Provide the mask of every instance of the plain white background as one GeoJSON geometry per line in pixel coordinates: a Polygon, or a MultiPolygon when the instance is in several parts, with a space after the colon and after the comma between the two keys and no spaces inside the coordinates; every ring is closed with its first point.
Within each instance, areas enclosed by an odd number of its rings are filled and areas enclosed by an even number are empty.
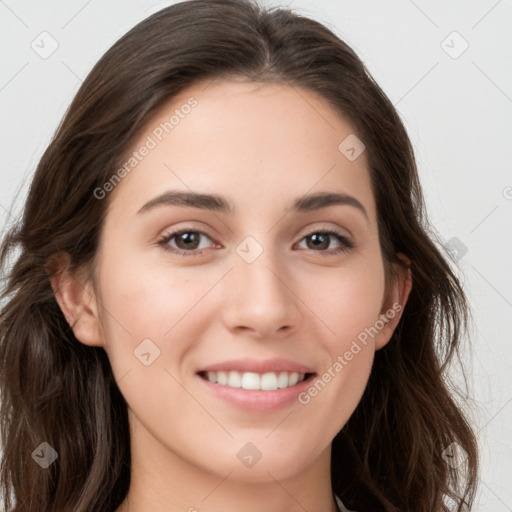
{"type": "MultiPolygon", "coordinates": [[[[510,0],[454,1],[395,0],[384,2],[365,0],[298,0],[283,2],[260,0],[266,4],[288,6],[323,23],[353,47],[399,111],[414,145],[430,220],[456,258],[458,272],[466,288],[474,315],[473,348],[463,353],[475,399],[469,412],[478,434],[482,455],[482,475],[476,511],[512,512],[512,441],[512,274],[510,270],[512,247],[512,30],[512,4],[510,0]]],[[[73,0],[30,1],[0,0],[0,42],[3,50],[0,71],[0,101],[2,112],[0,128],[0,225],[13,220],[19,212],[32,172],[82,81],[100,56],[123,34],[148,15],[174,2],[73,0]],[[13,202],[20,188],[20,197],[13,202]]]]}

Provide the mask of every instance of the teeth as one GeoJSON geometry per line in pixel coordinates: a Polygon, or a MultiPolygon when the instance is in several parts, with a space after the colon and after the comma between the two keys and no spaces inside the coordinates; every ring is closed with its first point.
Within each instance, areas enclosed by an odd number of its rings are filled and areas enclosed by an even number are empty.
{"type": "MultiPolygon", "coordinates": [[[[227,385],[228,381],[228,374],[225,372],[217,372],[217,380],[218,384],[225,385],[227,385]]],[[[208,375],[216,373],[214,372],[209,372],[208,375]]]]}
{"type": "Polygon", "coordinates": [[[304,380],[305,374],[294,372],[269,372],[264,374],[260,374],[252,372],[245,372],[241,373],[236,371],[220,371],[218,372],[207,372],[206,376],[209,381],[221,385],[225,385],[236,388],[242,388],[248,390],[264,390],[268,391],[286,388],[294,385],[304,380]]]}

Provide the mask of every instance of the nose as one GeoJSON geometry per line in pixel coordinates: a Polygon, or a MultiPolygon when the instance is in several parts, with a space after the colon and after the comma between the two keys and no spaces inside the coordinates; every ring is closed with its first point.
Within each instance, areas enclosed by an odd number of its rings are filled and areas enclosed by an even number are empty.
{"type": "Polygon", "coordinates": [[[283,266],[278,264],[275,258],[268,256],[264,252],[256,261],[249,263],[239,259],[224,285],[225,300],[222,309],[225,326],[231,331],[239,333],[243,331],[259,338],[266,339],[277,336],[286,336],[297,329],[301,317],[300,312],[300,299],[293,291],[293,280],[283,266]]]}

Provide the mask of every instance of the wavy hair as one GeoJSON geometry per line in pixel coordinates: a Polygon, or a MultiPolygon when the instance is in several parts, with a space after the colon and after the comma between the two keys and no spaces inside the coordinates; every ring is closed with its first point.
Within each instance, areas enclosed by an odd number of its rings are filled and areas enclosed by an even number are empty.
{"type": "Polygon", "coordinates": [[[404,264],[396,255],[403,252],[410,260],[413,287],[399,323],[389,343],[376,353],[368,385],[355,411],[333,441],[331,471],[333,490],[349,508],[362,512],[439,512],[449,510],[447,499],[460,511],[471,509],[477,484],[478,458],[476,437],[456,396],[461,391],[450,384],[447,371],[466,331],[470,312],[464,290],[428,221],[411,142],[396,110],[354,51],[325,25],[284,8],[263,7],[254,0],[190,0],[171,5],[146,18],[118,40],[97,62],[79,89],[38,164],[19,220],[5,232],[0,250],[3,280],[0,318],[0,422],[2,449],[0,485],[6,512],[115,511],[127,494],[130,482],[130,444],[127,405],[116,384],[106,353],[101,347],[88,347],[78,341],[63,315],[50,284],[50,277],[68,264],[70,270],[92,266],[109,198],[98,200],[93,192],[107,182],[146,124],[164,103],[199,80],[235,77],[263,83],[277,83],[314,91],[355,128],[366,147],[372,188],[378,210],[378,229],[388,285],[393,276],[392,263],[404,264]],[[42,470],[31,455],[45,441],[59,453],[57,462],[42,470]],[[446,462],[445,450],[454,443],[465,452],[465,462],[457,466],[446,462]]]}

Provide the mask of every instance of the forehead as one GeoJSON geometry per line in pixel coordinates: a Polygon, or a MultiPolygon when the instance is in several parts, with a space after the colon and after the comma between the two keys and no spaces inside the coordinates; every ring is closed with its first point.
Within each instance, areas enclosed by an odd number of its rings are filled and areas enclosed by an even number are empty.
{"type": "Polygon", "coordinates": [[[371,219],[375,214],[365,152],[352,161],[340,150],[340,143],[355,135],[353,127],[314,92],[294,86],[225,80],[197,82],[165,103],[147,123],[125,159],[134,159],[134,152],[139,154],[110,199],[115,203],[131,203],[126,213],[134,212],[153,195],[160,194],[167,188],[206,193],[215,193],[227,196],[237,209],[259,200],[260,204],[283,203],[307,193],[328,190],[354,195],[364,204],[371,219]]]}

